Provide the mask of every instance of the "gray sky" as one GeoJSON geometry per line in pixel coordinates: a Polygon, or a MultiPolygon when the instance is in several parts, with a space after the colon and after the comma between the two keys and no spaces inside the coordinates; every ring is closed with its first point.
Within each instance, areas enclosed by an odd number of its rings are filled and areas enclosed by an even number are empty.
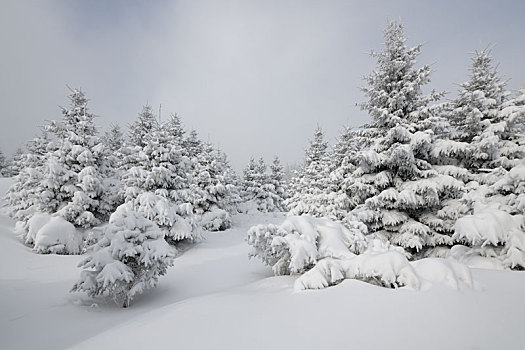
{"type": "Polygon", "coordinates": [[[43,121],[61,118],[57,105],[67,105],[67,85],[84,88],[90,100],[90,110],[99,116],[98,125],[103,129],[113,122],[126,126],[135,119],[143,104],[150,103],[156,111],[162,103],[162,117],[174,111],[180,115],[186,127],[196,129],[204,140],[209,140],[227,152],[235,169],[241,170],[252,156],[270,159],[277,153],[284,163],[299,162],[317,123],[322,126],[331,145],[344,125],[357,126],[367,121],[367,116],[354,105],[365,98],[358,88],[363,84],[361,77],[371,72],[375,63],[366,53],[381,48],[382,35],[387,19],[402,19],[410,45],[425,43],[418,65],[433,63],[434,72],[429,88],[451,91],[450,98],[467,76],[472,51],[494,43],[493,55],[503,77],[509,80],[509,89],[521,88],[525,82],[525,46],[524,31],[525,1],[289,1],[285,0],[235,1],[198,1],[79,0],[43,1],[3,0],[0,5],[0,102],[0,149],[9,154],[35,135],[43,121]]]}

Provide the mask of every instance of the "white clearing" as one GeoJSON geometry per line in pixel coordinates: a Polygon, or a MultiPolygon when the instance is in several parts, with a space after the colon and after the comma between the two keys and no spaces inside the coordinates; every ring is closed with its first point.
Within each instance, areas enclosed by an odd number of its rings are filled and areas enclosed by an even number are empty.
{"type": "MultiPolygon", "coordinates": [[[[257,260],[247,260],[249,248],[244,239],[250,226],[257,224],[280,223],[284,216],[269,214],[234,216],[233,229],[206,234],[204,241],[188,248],[160,280],[157,287],[136,298],[130,308],[122,309],[111,301],[93,300],[80,293],[69,294],[69,290],[80,275],[80,269],[75,266],[82,260],[82,256],[41,255],[31,251],[15,235],[13,222],[2,213],[0,217],[0,349],[160,349],[371,349],[525,349],[525,297],[525,272],[472,269],[475,287],[456,290],[437,283],[422,292],[403,288],[395,290],[383,288],[355,280],[345,280],[339,285],[321,290],[294,291],[295,276],[272,277],[272,271],[257,260]]],[[[4,192],[11,181],[0,178],[0,192],[4,192]]]]}

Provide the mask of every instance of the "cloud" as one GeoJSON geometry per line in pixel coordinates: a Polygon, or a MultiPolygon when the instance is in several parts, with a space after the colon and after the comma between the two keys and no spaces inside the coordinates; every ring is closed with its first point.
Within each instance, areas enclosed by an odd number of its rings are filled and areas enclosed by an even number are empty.
{"type": "Polygon", "coordinates": [[[0,91],[2,98],[0,149],[10,152],[36,134],[43,120],[61,118],[57,105],[67,103],[65,84],[84,87],[90,100],[91,111],[101,116],[98,121],[102,128],[115,121],[125,125],[133,121],[143,104],[149,102],[156,109],[162,103],[162,116],[167,117],[170,112],[178,113],[187,127],[196,129],[202,137],[223,148],[229,154],[235,169],[241,169],[251,156],[270,158],[277,153],[285,163],[299,162],[316,125],[321,124],[332,143],[344,125],[360,125],[368,118],[355,104],[365,99],[358,87],[363,84],[361,77],[371,72],[375,62],[364,53],[381,48],[381,32],[388,18],[403,18],[410,45],[425,42],[419,64],[435,63],[432,88],[456,91],[456,84],[466,80],[470,52],[478,48],[480,43],[495,43],[494,55],[504,77],[511,78],[510,88],[519,88],[525,80],[524,66],[525,49],[521,39],[522,20],[519,16],[525,9],[522,3],[503,2],[496,5],[489,1],[442,2],[436,3],[413,1],[211,1],[62,1],[3,1],[0,17],[0,37],[2,44],[2,66],[0,70],[0,91]]]}

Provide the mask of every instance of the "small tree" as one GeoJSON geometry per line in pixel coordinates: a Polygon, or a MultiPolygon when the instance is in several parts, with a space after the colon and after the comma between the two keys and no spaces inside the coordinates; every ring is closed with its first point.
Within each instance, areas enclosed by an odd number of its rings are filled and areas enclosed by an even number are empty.
{"type": "Polygon", "coordinates": [[[71,291],[87,292],[90,297],[101,296],[110,297],[118,304],[126,308],[136,296],[148,289],[156,286],[159,277],[166,273],[168,267],[172,266],[176,251],[168,245],[164,239],[164,234],[155,223],[130,209],[128,205],[122,205],[112,214],[108,225],[104,230],[101,238],[90,250],[86,259],[81,262],[79,266],[83,268],[79,281],[75,283],[71,291]]]}
{"type": "Polygon", "coordinates": [[[195,224],[190,200],[191,196],[189,188],[191,181],[189,177],[190,171],[190,160],[185,156],[180,144],[174,141],[163,127],[158,127],[149,134],[146,144],[142,147],[137,146],[135,157],[137,161],[136,165],[125,171],[123,175],[123,182],[125,191],[124,198],[126,203],[131,203],[134,209],[147,218],[157,223],[170,243],[175,243],[181,240],[197,238],[198,234],[195,230],[195,224]]]}
{"type": "MultiPolygon", "coordinates": [[[[518,144],[517,139],[522,124],[519,116],[513,113],[501,113],[506,106],[505,102],[508,94],[505,90],[506,83],[499,78],[497,69],[493,67],[491,53],[489,49],[474,52],[472,60],[471,72],[468,81],[460,85],[462,89],[456,99],[451,102],[448,116],[454,129],[450,136],[452,140],[457,141],[459,145],[463,145],[463,152],[459,152],[455,156],[459,164],[465,167],[472,173],[477,173],[501,167],[507,170],[520,163],[525,155],[524,149],[518,144]]],[[[519,100],[512,101],[519,106],[519,100]]],[[[484,177],[479,177],[482,181],[484,177]]]]}
{"type": "Polygon", "coordinates": [[[286,209],[284,202],[288,197],[287,185],[284,178],[284,169],[280,162],[279,156],[275,156],[273,161],[270,167],[270,171],[269,179],[270,191],[271,197],[273,201],[273,211],[285,211],[286,209]]]}
{"type": "Polygon", "coordinates": [[[305,159],[301,168],[294,178],[292,178],[290,189],[291,193],[291,197],[286,200],[285,204],[289,209],[291,215],[301,215],[306,214],[316,216],[323,216],[323,210],[319,207],[323,205],[320,201],[328,187],[327,180],[328,170],[325,163],[328,148],[328,144],[324,139],[324,131],[318,126],[314,133],[314,137],[310,142],[310,146],[305,152],[305,159]]]}
{"type": "Polygon", "coordinates": [[[5,171],[5,170],[7,166],[6,162],[6,158],[3,152],[0,149],[0,176],[6,176],[5,171]]]}
{"type": "Polygon", "coordinates": [[[144,147],[147,143],[148,136],[154,129],[158,127],[158,123],[156,118],[152,110],[151,106],[146,104],[142,109],[138,116],[137,120],[132,123],[129,128],[129,145],[134,146],[144,147]]]}

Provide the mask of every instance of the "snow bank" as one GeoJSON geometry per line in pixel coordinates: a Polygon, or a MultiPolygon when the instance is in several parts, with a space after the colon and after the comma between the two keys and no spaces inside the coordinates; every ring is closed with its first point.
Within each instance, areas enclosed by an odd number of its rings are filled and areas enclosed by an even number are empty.
{"type": "Polygon", "coordinates": [[[52,216],[48,214],[41,213],[37,213],[28,221],[28,232],[25,238],[26,244],[32,244],[35,251],[39,253],[74,254],[80,254],[83,243],[83,234],[76,229],[74,225],[59,216],[52,216]]]}
{"type": "Polygon", "coordinates": [[[352,222],[353,227],[349,229],[341,224],[329,220],[304,216],[289,217],[280,225],[260,225],[252,227],[248,232],[248,243],[252,246],[251,257],[257,257],[270,266],[276,275],[291,274],[302,274],[295,282],[295,290],[318,289],[337,284],[345,279],[356,279],[387,287],[395,288],[403,286],[417,290],[438,283],[457,289],[463,284],[472,287],[472,280],[469,269],[464,265],[454,261],[436,258],[428,258],[413,262],[408,261],[402,248],[385,243],[377,239],[369,239],[365,238],[366,229],[361,222],[352,222]]]}
{"type": "MultiPolygon", "coordinates": [[[[480,256],[494,257],[500,260],[504,267],[510,268],[525,267],[525,233],[522,228],[523,215],[512,215],[500,209],[496,203],[475,206],[474,215],[468,215],[457,220],[455,226],[454,239],[468,243],[472,247],[471,256],[476,253],[480,256]]],[[[456,256],[460,256],[458,251],[455,251],[456,256]]],[[[467,254],[466,251],[461,257],[467,254]]]]}

